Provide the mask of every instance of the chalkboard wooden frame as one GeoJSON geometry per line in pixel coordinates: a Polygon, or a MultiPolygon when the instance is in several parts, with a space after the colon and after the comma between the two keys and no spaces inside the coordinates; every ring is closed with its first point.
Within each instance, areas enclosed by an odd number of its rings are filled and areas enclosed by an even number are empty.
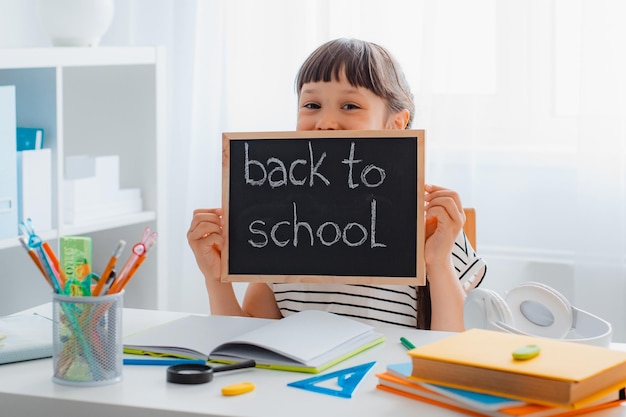
{"type": "Polygon", "coordinates": [[[223,235],[222,282],[284,282],[425,285],[424,246],[424,130],[376,130],[369,131],[228,132],[223,133],[222,179],[223,235]],[[360,223],[350,218],[339,224],[334,217],[343,215],[350,216],[357,211],[364,220],[360,223]],[[307,217],[309,211],[326,216],[320,219],[307,217]],[[393,190],[394,186],[404,187],[401,191],[393,190]],[[309,244],[311,252],[302,254],[309,244]],[[371,253],[386,255],[379,259],[371,253]],[[392,212],[391,219],[382,218],[392,212]],[[354,253],[360,253],[360,257],[352,258],[354,253]],[[342,171],[343,182],[337,177],[342,171]],[[396,235],[402,240],[395,243],[396,235]]]}

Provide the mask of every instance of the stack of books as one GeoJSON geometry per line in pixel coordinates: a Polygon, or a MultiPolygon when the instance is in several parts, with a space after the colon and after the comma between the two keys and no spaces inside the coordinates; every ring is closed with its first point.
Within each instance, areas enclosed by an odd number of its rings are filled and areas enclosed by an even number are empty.
{"type": "Polygon", "coordinates": [[[377,375],[379,389],[474,416],[508,417],[512,416],[537,417],[577,415],[618,405],[624,401],[624,388],[626,384],[626,353],[605,348],[564,341],[478,329],[472,329],[408,351],[407,362],[387,365],[386,372],[377,375]],[[526,359],[515,359],[513,352],[530,345],[539,346],[539,355],[526,359]]]}

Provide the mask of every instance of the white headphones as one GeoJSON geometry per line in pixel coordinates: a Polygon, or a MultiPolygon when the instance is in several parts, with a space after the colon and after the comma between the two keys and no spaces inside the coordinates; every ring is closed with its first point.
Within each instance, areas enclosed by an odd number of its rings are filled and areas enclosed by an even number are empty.
{"type": "Polygon", "coordinates": [[[466,330],[474,327],[549,338],[554,338],[606,347],[610,346],[612,335],[612,328],[610,323],[592,314],[572,306],[564,296],[549,286],[535,282],[527,282],[509,291],[506,295],[506,301],[492,290],[481,288],[476,288],[467,295],[464,307],[464,318],[466,330]]]}

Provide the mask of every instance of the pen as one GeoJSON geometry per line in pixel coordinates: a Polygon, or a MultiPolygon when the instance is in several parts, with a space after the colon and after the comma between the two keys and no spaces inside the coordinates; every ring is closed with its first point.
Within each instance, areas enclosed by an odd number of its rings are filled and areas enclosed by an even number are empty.
{"type": "Polygon", "coordinates": [[[407,349],[410,350],[415,348],[415,344],[414,346],[409,340],[404,337],[401,337],[400,340],[401,344],[407,349]]]}
{"type": "Polygon", "coordinates": [[[121,291],[130,280],[141,264],[142,264],[146,257],[144,252],[144,254],[139,257],[130,268],[124,278],[120,280],[119,285],[115,291],[116,292],[117,292],[121,291]]]}
{"type": "Polygon", "coordinates": [[[38,257],[34,250],[29,247],[28,244],[26,236],[22,236],[18,239],[31,258],[46,280],[53,288],[53,285],[49,278],[48,278],[38,257]]]}
{"type": "Polygon", "coordinates": [[[51,284],[55,292],[61,294],[63,293],[51,262],[43,247],[43,241],[35,232],[30,217],[25,221],[20,222],[20,227],[24,234],[28,236],[28,247],[34,251],[44,271],[44,275],[51,284]]]}
{"type": "Polygon", "coordinates": [[[199,364],[203,365],[206,364],[206,361],[199,359],[156,359],[124,358],[122,363],[125,365],[156,365],[167,366],[183,364],[199,364]]]}
{"type": "Polygon", "coordinates": [[[157,232],[150,233],[150,229],[146,228],[142,237],[142,240],[133,246],[132,253],[115,280],[109,289],[109,293],[112,294],[120,292],[130,280],[143,261],[144,261],[147,253],[154,244],[157,237],[157,232]]]}
{"type": "Polygon", "coordinates": [[[105,295],[108,294],[110,288],[113,283],[114,282],[117,275],[115,270],[112,270],[108,277],[104,286],[101,292],[101,294],[105,295]]]}
{"type": "Polygon", "coordinates": [[[123,240],[119,240],[113,252],[111,257],[106,266],[104,271],[93,292],[93,296],[97,296],[101,294],[101,292],[108,280],[115,265],[117,260],[120,256],[122,251],[127,243],[123,240]]]}

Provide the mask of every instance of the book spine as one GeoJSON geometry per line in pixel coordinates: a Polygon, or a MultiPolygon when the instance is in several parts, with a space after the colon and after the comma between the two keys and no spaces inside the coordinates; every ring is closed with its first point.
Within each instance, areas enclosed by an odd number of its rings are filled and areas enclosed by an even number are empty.
{"type": "Polygon", "coordinates": [[[479,368],[472,366],[455,363],[436,361],[418,357],[412,357],[413,369],[411,377],[420,381],[495,395],[505,396],[525,401],[529,401],[548,405],[571,406],[573,402],[571,394],[570,385],[567,381],[549,380],[530,375],[518,374],[513,377],[510,373],[499,371],[495,369],[479,368]]]}

